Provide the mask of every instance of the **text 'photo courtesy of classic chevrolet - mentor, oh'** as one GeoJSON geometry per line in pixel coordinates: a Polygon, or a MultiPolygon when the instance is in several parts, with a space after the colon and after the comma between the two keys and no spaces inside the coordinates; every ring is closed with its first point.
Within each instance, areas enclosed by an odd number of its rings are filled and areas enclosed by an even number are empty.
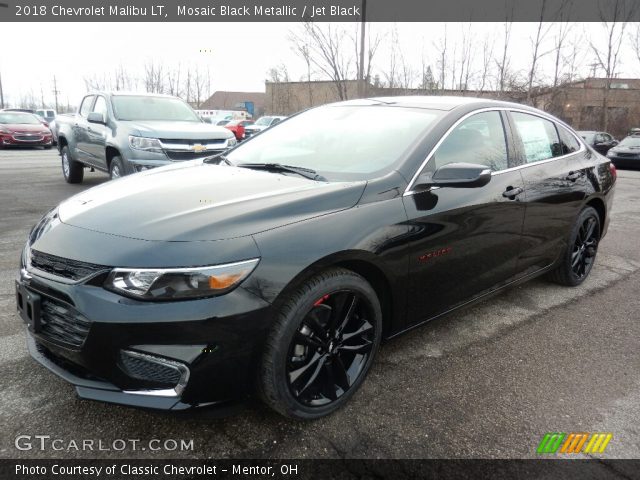
{"type": "Polygon", "coordinates": [[[203,158],[223,151],[235,145],[237,141],[233,133],[224,128],[205,123],[187,103],[177,97],[155,94],[136,94],[97,92],[84,97],[76,114],[59,115],[56,119],[58,149],[61,155],[62,170],[65,180],[70,183],[81,183],[86,167],[108,172],[112,179],[175,162],[203,158]]]}
{"type": "MultiPolygon", "coordinates": [[[[28,329],[28,349],[35,360],[73,384],[81,398],[145,407],[177,410],[238,400],[254,394],[284,416],[310,420],[336,411],[357,391],[368,372],[382,341],[513,285],[544,274],[566,287],[580,285],[593,269],[599,242],[607,231],[616,177],[615,167],[563,122],[534,108],[511,103],[460,97],[396,97],[346,101],[311,109],[287,119],[223,153],[141,172],[86,190],[49,211],[31,231],[22,254],[20,275],[15,286],[18,309],[28,329]]],[[[127,108],[128,97],[103,97],[112,103],[107,113],[122,122],[147,109],[127,108]]],[[[127,153],[139,151],[130,143],[131,129],[126,134],[127,153]]],[[[162,151],[172,141],[160,138],[156,147],[162,151]]]]}

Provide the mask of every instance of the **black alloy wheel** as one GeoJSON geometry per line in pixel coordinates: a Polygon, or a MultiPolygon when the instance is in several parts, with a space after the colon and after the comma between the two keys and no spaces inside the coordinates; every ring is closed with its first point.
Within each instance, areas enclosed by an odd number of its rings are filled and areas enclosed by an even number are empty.
{"type": "Polygon", "coordinates": [[[379,346],[382,334],[382,316],[380,303],[375,291],[363,277],[354,272],[340,268],[331,268],[312,277],[287,296],[279,308],[271,331],[267,338],[260,372],[259,385],[261,396],[268,405],[285,416],[305,420],[318,418],[330,414],[347,402],[360,386],[369,370],[379,346]]]}
{"type": "Polygon", "coordinates": [[[571,267],[574,274],[579,278],[587,277],[593,265],[597,249],[599,234],[599,227],[597,219],[592,216],[588,216],[583,222],[579,229],[574,242],[571,260],[571,267]]]}
{"type": "Polygon", "coordinates": [[[555,270],[550,272],[550,278],[557,283],[568,286],[576,286],[581,284],[588,276],[594,264],[600,238],[601,232],[600,218],[597,211],[592,206],[587,206],[580,213],[572,229],[568,242],[568,246],[555,270]]]}
{"type": "Polygon", "coordinates": [[[375,338],[374,326],[368,319],[372,318],[371,309],[365,300],[356,292],[347,290],[330,293],[318,299],[304,318],[289,347],[287,370],[289,387],[293,396],[302,404],[313,407],[329,404],[344,395],[353,385],[367,363],[373,349],[375,338]]]}

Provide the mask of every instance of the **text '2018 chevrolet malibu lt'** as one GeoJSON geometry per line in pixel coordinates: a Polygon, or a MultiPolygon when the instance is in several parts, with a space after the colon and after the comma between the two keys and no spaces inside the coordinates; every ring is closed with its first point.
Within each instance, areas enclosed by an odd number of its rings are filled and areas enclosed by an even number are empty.
{"type": "Polygon", "coordinates": [[[47,213],[31,232],[22,256],[20,278],[16,284],[17,306],[28,327],[28,347],[33,358],[74,385],[81,398],[169,410],[217,404],[257,392],[268,405],[286,416],[308,419],[330,414],[358,390],[382,341],[516,283],[547,273],[560,284],[574,286],[584,281],[593,266],[599,242],[607,230],[616,174],[611,162],[586,145],[566,124],[536,109],[510,103],[460,98],[403,97],[350,101],[316,108],[296,115],[220,156],[150,170],[84,191],[47,213]]]}

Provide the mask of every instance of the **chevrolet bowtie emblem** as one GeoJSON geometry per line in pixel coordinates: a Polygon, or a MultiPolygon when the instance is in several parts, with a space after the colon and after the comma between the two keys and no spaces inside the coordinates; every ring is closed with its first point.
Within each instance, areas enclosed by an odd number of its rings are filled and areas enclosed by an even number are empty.
{"type": "Polygon", "coordinates": [[[206,148],[206,147],[200,144],[196,144],[192,146],[192,150],[195,152],[201,152],[207,149],[206,148]]]}

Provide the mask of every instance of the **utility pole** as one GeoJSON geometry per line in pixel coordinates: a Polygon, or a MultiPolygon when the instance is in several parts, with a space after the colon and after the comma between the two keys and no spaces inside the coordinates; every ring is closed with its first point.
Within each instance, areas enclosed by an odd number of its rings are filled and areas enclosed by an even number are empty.
{"type": "Polygon", "coordinates": [[[1,72],[0,75],[0,109],[4,109],[5,105],[4,104],[4,100],[2,84],[1,72]]]}
{"type": "Polygon", "coordinates": [[[54,87],[53,91],[55,102],[55,111],[58,112],[58,94],[60,93],[58,89],[57,88],[57,83],[55,75],[53,77],[53,81],[54,87]]]}
{"type": "Polygon", "coordinates": [[[360,44],[360,51],[358,78],[358,95],[360,99],[366,96],[365,73],[364,63],[365,53],[365,40],[366,18],[366,0],[362,0],[362,17],[361,21],[360,44]]]}

